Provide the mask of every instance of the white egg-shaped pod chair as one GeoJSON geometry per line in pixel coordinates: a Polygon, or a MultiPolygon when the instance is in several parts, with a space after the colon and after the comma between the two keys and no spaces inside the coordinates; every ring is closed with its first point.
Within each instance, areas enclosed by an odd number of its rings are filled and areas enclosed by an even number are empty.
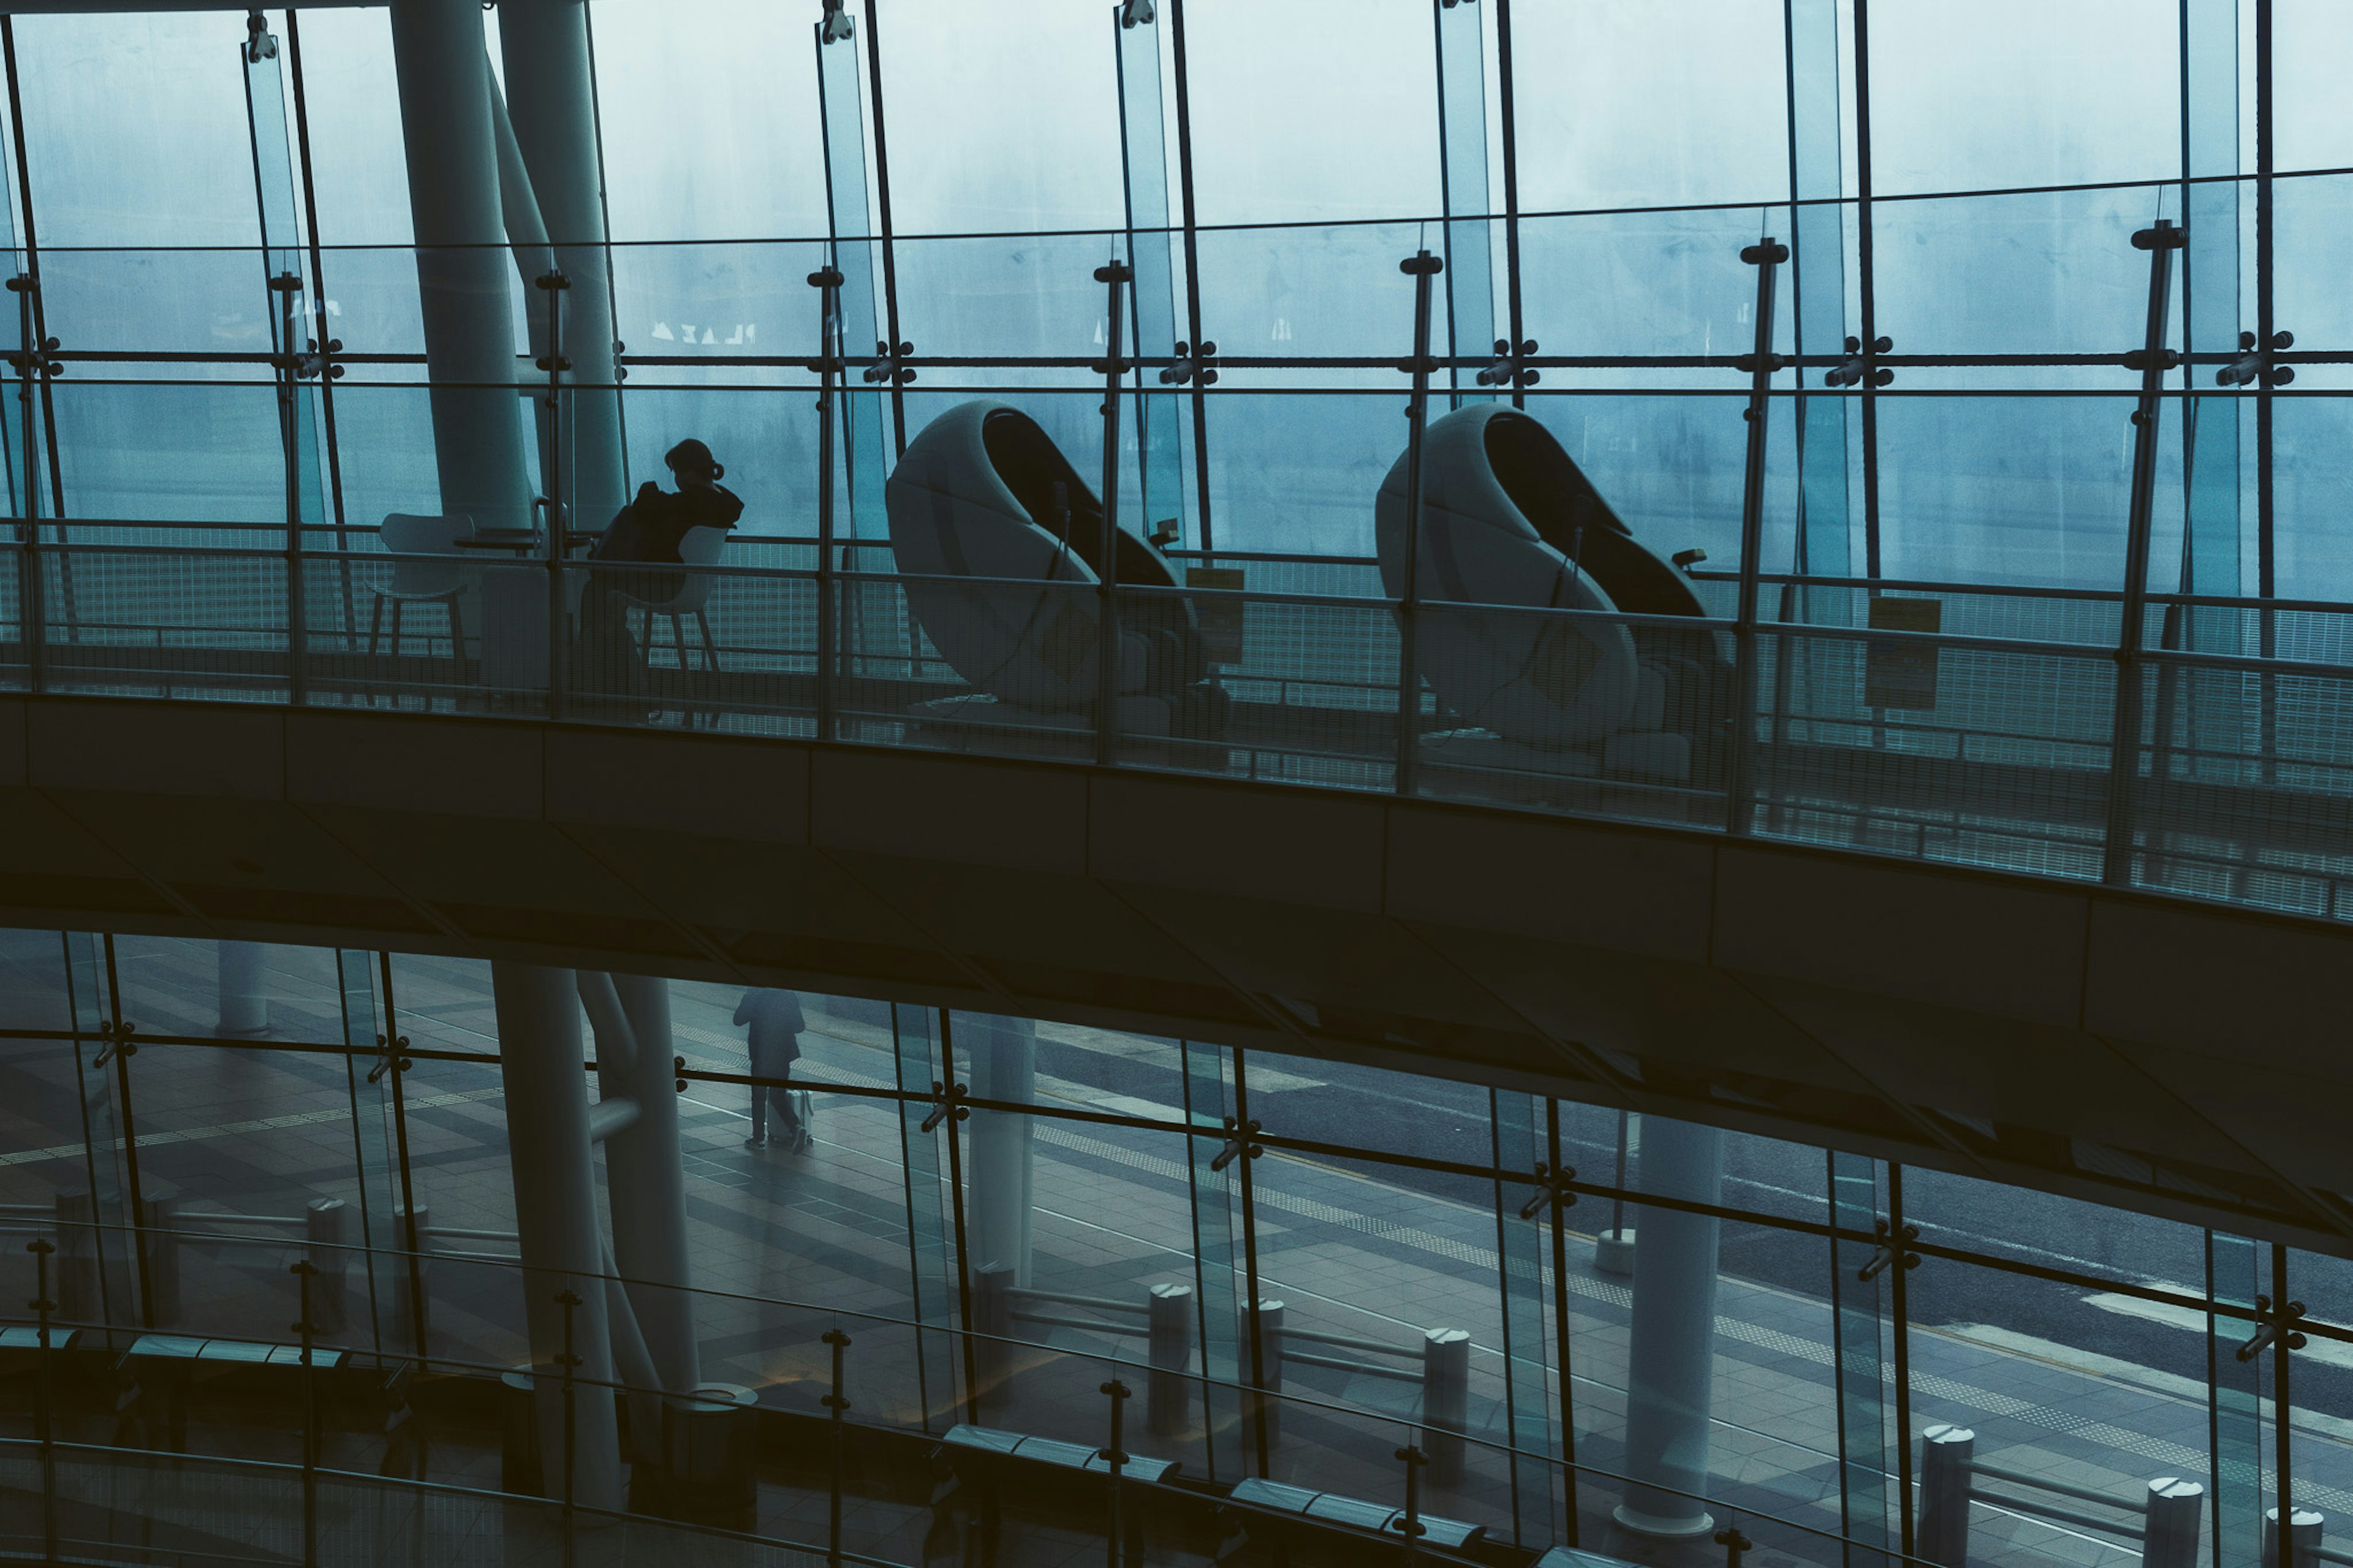
{"type": "MultiPolygon", "coordinates": [[[[1491,442],[1511,442],[1522,425],[1544,435],[1541,425],[1503,405],[1483,403],[1436,419],[1424,431],[1418,581],[1418,666],[1448,712],[1518,743],[1548,750],[1586,745],[1626,728],[1635,710],[1641,677],[1634,643],[1625,626],[1611,621],[1454,607],[1458,605],[1615,612],[1618,607],[1603,586],[1545,539],[1505,486],[1490,454],[1491,442]]],[[[1385,591],[1394,598],[1405,592],[1408,458],[1401,455],[1380,487],[1376,513],[1377,548],[1385,591]]]]}
{"type": "MultiPolygon", "coordinates": [[[[955,405],[934,418],[911,442],[886,485],[886,509],[894,559],[915,617],[940,653],[967,683],[1014,708],[1052,713],[1085,711],[1095,700],[1098,664],[1101,506],[1093,492],[1035,419],[1009,405],[982,398],[955,405]]],[[[1123,599],[1117,680],[1124,729],[1135,725],[1134,698],[1164,704],[1166,728],[1190,733],[1222,715],[1222,694],[1198,686],[1206,668],[1191,607],[1181,599],[1155,595],[1123,599]]],[[[1168,562],[1147,542],[1122,529],[1116,533],[1117,580],[1123,586],[1175,587],[1177,580],[1168,562]]]]}

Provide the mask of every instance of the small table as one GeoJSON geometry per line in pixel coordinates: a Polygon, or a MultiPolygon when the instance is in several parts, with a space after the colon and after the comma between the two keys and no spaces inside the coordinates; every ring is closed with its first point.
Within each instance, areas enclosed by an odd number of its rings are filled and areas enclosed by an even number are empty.
{"type": "MultiPolygon", "coordinates": [[[[499,563],[484,573],[481,587],[483,621],[481,670],[482,683],[495,689],[544,690],[548,683],[549,652],[548,617],[549,588],[537,567],[543,564],[544,534],[535,528],[480,529],[452,542],[460,550],[507,552],[515,558],[512,563],[499,563]]],[[[565,553],[596,543],[596,535],[572,533],[564,540],[565,553]]]]}
{"type": "MultiPolygon", "coordinates": [[[[540,554],[544,536],[535,529],[478,529],[472,533],[453,542],[458,549],[508,552],[521,559],[540,554]]],[[[593,546],[601,535],[574,531],[566,534],[564,550],[567,555],[575,550],[593,546]]]]}

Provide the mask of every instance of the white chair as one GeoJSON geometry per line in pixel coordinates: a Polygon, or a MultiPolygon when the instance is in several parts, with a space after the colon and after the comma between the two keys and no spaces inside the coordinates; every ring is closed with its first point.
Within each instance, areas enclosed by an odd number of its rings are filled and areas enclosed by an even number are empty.
{"type": "Polygon", "coordinates": [[[388,581],[375,584],[367,653],[376,654],[386,602],[392,604],[391,649],[396,659],[402,650],[404,608],[410,605],[439,605],[446,613],[453,660],[462,661],[465,652],[465,631],[461,600],[473,584],[469,564],[459,555],[457,542],[473,533],[470,517],[391,513],[385,518],[378,534],[385,552],[395,556],[388,581]]]}
{"type": "MultiPolygon", "coordinates": [[[[1102,505],[1038,422],[1011,405],[982,398],[944,410],[913,438],[886,484],[886,508],[893,557],[916,620],[947,662],[975,690],[1021,714],[1070,720],[1088,713],[1098,696],[1102,505]]],[[[1173,595],[1134,595],[1123,603],[1114,689],[1122,731],[1208,736],[1223,729],[1225,696],[1209,679],[1195,613],[1187,602],[1173,595]]],[[[1176,587],[1176,570],[1151,543],[1123,527],[1116,535],[1117,582],[1131,587],[1176,587]]]]}
{"type": "MultiPolygon", "coordinates": [[[[1539,420],[1497,402],[1469,406],[1430,423],[1424,434],[1417,595],[1429,605],[1419,616],[1419,668],[1447,709],[1468,723],[1574,767],[1594,764],[1607,773],[1704,783],[1714,775],[1728,718],[1730,668],[1711,629],[1603,619],[1611,614],[1700,617],[1704,609],[1685,577],[1635,538],[1539,420]],[[1589,619],[1544,614],[1560,609],[1602,613],[1589,619]]],[[[1392,596],[1404,587],[1407,458],[1398,458],[1377,500],[1377,536],[1383,584],[1392,596]]]]}
{"type": "MultiPolygon", "coordinates": [[[[706,670],[719,669],[716,649],[705,607],[716,574],[709,569],[717,564],[726,542],[726,530],[715,527],[689,528],[680,540],[679,554],[685,566],[680,589],[667,600],[655,601],[623,592],[628,607],[646,612],[644,634],[641,644],[648,667],[651,666],[654,650],[653,632],[655,617],[667,617],[672,628],[673,649],[681,672],[690,668],[682,630],[682,619],[691,615],[698,625],[706,670]]],[[[631,573],[661,574],[669,570],[664,564],[634,565],[631,573]]]]}

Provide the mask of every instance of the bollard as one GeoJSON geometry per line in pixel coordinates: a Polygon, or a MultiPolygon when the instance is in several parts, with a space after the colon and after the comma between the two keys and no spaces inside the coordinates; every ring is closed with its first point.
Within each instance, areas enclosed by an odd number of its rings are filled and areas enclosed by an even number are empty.
{"type": "Polygon", "coordinates": [[[743,1385],[708,1382],[664,1405],[663,1460],[675,1517],[688,1521],[737,1531],[750,1531],[756,1512],[757,1393],[743,1385]]]}
{"type": "Polygon", "coordinates": [[[1011,1338],[1014,1327],[1012,1314],[1016,1270],[1010,1264],[990,1263],[973,1270],[972,1300],[974,1339],[969,1352],[983,1408],[1001,1408],[1010,1400],[1011,1338]]]}
{"type": "Polygon", "coordinates": [[[1187,1375],[1192,1351],[1192,1291],[1188,1286],[1164,1282],[1151,1287],[1148,1302],[1148,1336],[1147,1428],[1155,1436],[1181,1436],[1189,1423],[1189,1383],[1187,1375]]]}
{"type": "Polygon", "coordinates": [[[178,1320],[181,1308],[181,1240],[176,1229],[182,1200],[167,1184],[149,1182],[142,1195],[142,1246],[147,1271],[153,1328],[169,1327],[178,1320]]]}
{"type": "Polygon", "coordinates": [[[1603,1231],[1596,1237],[1594,1260],[1597,1272],[1623,1277],[1631,1277],[1638,1236],[1633,1229],[1620,1227],[1603,1231]]]}
{"type": "Polygon", "coordinates": [[[1281,1300],[1268,1300],[1259,1302],[1260,1341],[1265,1394],[1260,1398],[1267,1442],[1271,1447],[1280,1440],[1282,1393],[1284,1384],[1283,1331],[1285,1306],[1281,1300]]]}
{"type": "Polygon", "coordinates": [[[96,1208],[88,1192],[60,1191],[55,1197],[58,1240],[56,1300],[58,1317],[72,1324],[99,1322],[105,1317],[101,1301],[98,1241],[94,1228],[96,1208]]]}
{"type": "MultiPolygon", "coordinates": [[[[2291,1514],[2290,1544],[2294,1557],[2287,1568],[2316,1568],[2317,1561],[2314,1554],[2322,1543],[2325,1528],[2325,1515],[2315,1510],[2295,1508],[2291,1514]]],[[[2264,1511],[2262,1543],[2262,1568],[2281,1568],[2278,1537],[2279,1510],[2275,1507],[2264,1511]]]]}
{"type": "Polygon", "coordinates": [[[1451,1486],[1462,1478],[1466,1445],[1462,1435],[1467,1431],[1470,1333],[1459,1329],[1433,1329],[1426,1331],[1424,1347],[1422,1449],[1428,1457],[1431,1479],[1435,1484],[1451,1486]]]}
{"type": "Polygon", "coordinates": [[[1915,1536],[1917,1556],[1945,1568],[1966,1568],[1969,1531],[1969,1503],[1974,1450],[1974,1431],[1956,1426],[1942,1424],[1928,1426],[1923,1434],[1920,1473],[1921,1504],[1915,1536]]]}
{"type": "Polygon", "coordinates": [[[348,1254],[343,1247],[347,1207],[341,1199],[319,1198],[308,1202],[305,1217],[305,1260],[317,1271],[311,1282],[311,1321],[320,1335],[332,1337],[343,1334],[348,1322],[348,1254]]]}
{"type": "Polygon", "coordinates": [[[2148,1482],[2142,1568],[2196,1568],[2204,1495],[2203,1485],[2185,1479],[2166,1476],[2148,1482]]]}

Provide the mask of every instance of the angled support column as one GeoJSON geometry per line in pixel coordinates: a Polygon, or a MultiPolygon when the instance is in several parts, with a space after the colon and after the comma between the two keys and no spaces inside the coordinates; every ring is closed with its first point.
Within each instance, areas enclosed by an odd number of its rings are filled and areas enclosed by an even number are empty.
{"type": "Polygon", "coordinates": [[[559,447],[570,457],[564,489],[576,527],[600,529],[626,501],[623,444],[596,121],[585,0],[504,0],[500,8],[501,52],[512,131],[558,269],[572,282],[565,303],[565,357],[572,363],[568,425],[559,447]]]}
{"type": "Polygon", "coordinates": [[[414,228],[441,511],[470,516],[478,528],[529,527],[531,493],[515,386],[517,365],[506,275],[506,256],[480,8],[475,0],[395,0],[390,17],[414,228]]]}
{"type": "Polygon", "coordinates": [[[564,1477],[554,1471],[565,1448],[561,1368],[565,1326],[557,1297],[567,1290],[580,1298],[574,1322],[574,1347],[581,1360],[575,1373],[573,1496],[581,1506],[615,1510],[623,1501],[601,1236],[597,1226],[585,1068],[574,972],[496,960],[492,974],[520,1247],[546,1496],[564,1495],[564,1477]]]}
{"type": "Polygon", "coordinates": [[[617,1263],[662,1385],[670,1394],[686,1394],[702,1384],[688,1254],[668,980],[617,973],[610,978],[637,1047],[632,1063],[606,1066],[600,1048],[600,1072],[607,1096],[627,1095],[640,1108],[634,1124],[606,1141],[607,1187],[617,1263]]]}

